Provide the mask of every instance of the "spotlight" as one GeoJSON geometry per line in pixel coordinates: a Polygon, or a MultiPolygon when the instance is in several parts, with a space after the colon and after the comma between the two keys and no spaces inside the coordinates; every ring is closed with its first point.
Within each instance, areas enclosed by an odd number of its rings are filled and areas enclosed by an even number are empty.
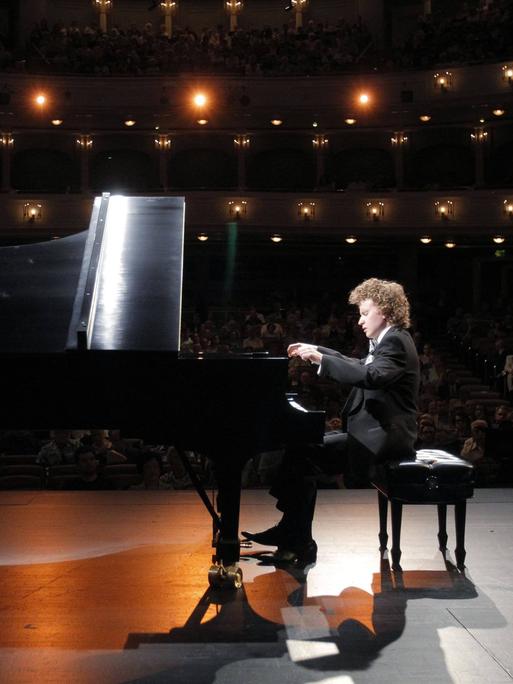
{"type": "Polygon", "coordinates": [[[203,93],[198,93],[193,97],[193,102],[196,107],[204,107],[207,103],[207,98],[205,94],[203,93]]]}

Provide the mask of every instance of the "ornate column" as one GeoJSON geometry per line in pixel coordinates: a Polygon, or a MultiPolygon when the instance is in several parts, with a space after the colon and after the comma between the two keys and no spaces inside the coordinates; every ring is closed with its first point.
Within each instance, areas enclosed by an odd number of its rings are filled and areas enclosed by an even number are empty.
{"type": "Polygon", "coordinates": [[[249,136],[243,134],[235,135],[234,142],[234,146],[237,153],[238,189],[243,191],[246,187],[246,152],[250,146],[250,140],[249,136]]]}
{"type": "Polygon", "coordinates": [[[177,11],[178,3],[174,0],[162,0],[160,3],[160,7],[162,12],[164,16],[165,28],[166,35],[171,39],[172,33],[172,15],[177,11]]]}
{"type": "Polygon", "coordinates": [[[225,0],[225,7],[230,19],[230,31],[232,32],[237,29],[237,18],[238,14],[242,11],[243,7],[243,0],[225,0]]]}
{"type": "Polygon", "coordinates": [[[312,140],[312,144],[316,155],[316,180],[315,187],[319,188],[323,185],[323,181],[325,174],[325,157],[329,144],[328,138],[323,134],[316,134],[312,140]]]}
{"type": "Polygon", "coordinates": [[[92,5],[97,11],[99,15],[99,23],[100,29],[103,33],[107,33],[107,14],[112,8],[113,0],[92,0],[92,5]]]}
{"type": "Polygon", "coordinates": [[[87,134],[81,134],[76,140],[76,145],[80,155],[80,191],[83,193],[90,193],[89,163],[89,154],[93,145],[93,139],[91,135],[87,134]]]}
{"type": "Polygon", "coordinates": [[[408,136],[402,131],[396,131],[390,140],[394,151],[395,174],[396,178],[396,185],[398,190],[404,189],[404,149],[408,142],[408,136]]]}
{"type": "Polygon", "coordinates": [[[159,154],[159,183],[161,188],[165,193],[168,189],[168,153],[171,148],[171,139],[169,135],[164,133],[159,133],[154,141],[155,147],[159,154]]]}
{"type": "Polygon", "coordinates": [[[475,154],[474,158],[475,164],[475,187],[483,187],[485,183],[484,176],[484,151],[488,136],[488,132],[486,131],[484,126],[474,127],[474,131],[471,135],[471,138],[474,144],[475,154]]]}
{"type": "Polygon", "coordinates": [[[10,192],[12,188],[11,187],[11,153],[14,146],[14,139],[11,133],[7,132],[2,132],[0,135],[0,145],[2,149],[2,165],[1,192],[10,192]]]}

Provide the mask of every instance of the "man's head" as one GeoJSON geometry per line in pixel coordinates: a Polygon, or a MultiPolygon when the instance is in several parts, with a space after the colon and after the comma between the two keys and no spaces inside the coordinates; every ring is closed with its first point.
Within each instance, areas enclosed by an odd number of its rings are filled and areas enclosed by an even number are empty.
{"type": "Polygon", "coordinates": [[[80,446],[75,453],[75,459],[77,470],[81,478],[87,481],[91,481],[97,478],[98,460],[91,446],[80,446]]]}
{"type": "Polygon", "coordinates": [[[409,308],[409,303],[403,288],[400,284],[375,278],[370,278],[357,286],[349,295],[349,303],[359,307],[360,317],[358,323],[362,328],[368,338],[376,338],[388,326],[393,325],[404,328],[410,327],[409,308]]]}

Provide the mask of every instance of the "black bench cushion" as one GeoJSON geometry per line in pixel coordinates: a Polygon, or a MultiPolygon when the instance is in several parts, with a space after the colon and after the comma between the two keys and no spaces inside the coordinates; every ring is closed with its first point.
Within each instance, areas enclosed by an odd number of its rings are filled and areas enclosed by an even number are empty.
{"type": "Polygon", "coordinates": [[[473,495],[474,475],[474,468],[469,462],[440,450],[425,449],[417,451],[415,461],[387,462],[378,468],[375,475],[372,479],[372,484],[390,499],[394,499],[404,503],[453,503],[467,499],[473,495]]]}

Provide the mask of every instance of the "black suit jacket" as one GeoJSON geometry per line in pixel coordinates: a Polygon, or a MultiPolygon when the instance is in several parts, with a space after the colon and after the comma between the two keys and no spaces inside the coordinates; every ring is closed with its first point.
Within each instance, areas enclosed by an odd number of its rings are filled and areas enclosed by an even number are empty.
{"type": "Polygon", "coordinates": [[[411,458],[415,454],[414,445],[417,435],[416,421],[417,415],[417,400],[420,376],[418,355],[410,334],[402,328],[392,327],[377,346],[370,363],[365,364],[365,359],[350,358],[328,348],[317,347],[323,356],[319,374],[353,386],[343,411],[347,424],[349,454],[364,451],[372,461],[403,459],[411,458]]]}

